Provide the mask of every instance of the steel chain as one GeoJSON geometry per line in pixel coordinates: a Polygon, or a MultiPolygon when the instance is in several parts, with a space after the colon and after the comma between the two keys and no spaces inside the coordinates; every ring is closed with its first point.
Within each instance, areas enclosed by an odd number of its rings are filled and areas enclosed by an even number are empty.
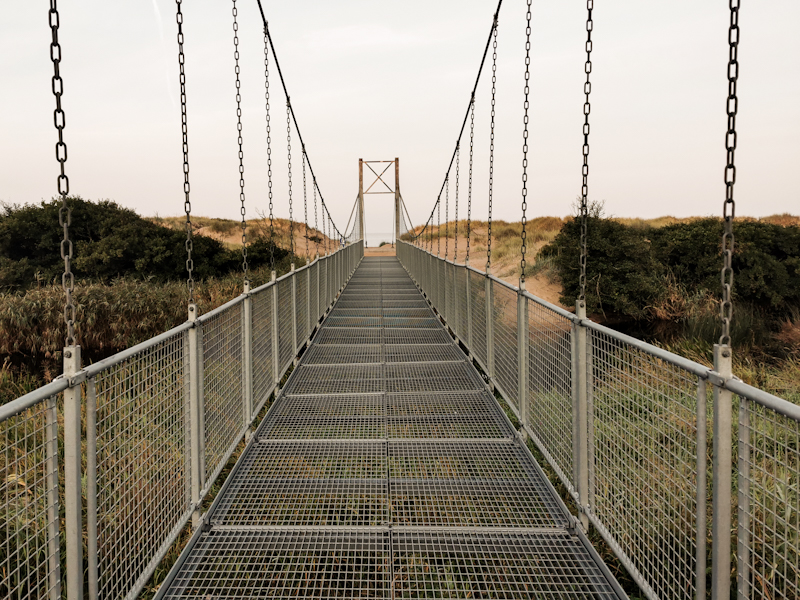
{"type": "Polygon", "coordinates": [[[722,332],[718,344],[729,346],[731,342],[730,327],[733,314],[732,293],[734,274],[732,264],[734,245],[733,223],[735,215],[734,187],[736,180],[735,153],[737,143],[736,120],[738,109],[737,85],[739,73],[738,53],[739,35],[738,17],[740,5],[739,0],[730,0],[729,57],[727,72],[729,85],[726,109],[728,120],[726,138],[727,159],[724,176],[726,187],[726,197],[723,207],[724,229],[722,240],[723,266],[721,272],[721,280],[723,293],[720,308],[720,315],[722,323],[722,332]]]}
{"type": "Polygon", "coordinates": [[[314,202],[314,211],[315,233],[315,249],[318,256],[319,253],[319,239],[320,231],[318,227],[317,197],[316,183],[312,180],[312,191],[314,202]]]}
{"type": "Polygon", "coordinates": [[[308,219],[307,196],[306,158],[306,154],[304,144],[302,147],[302,160],[303,182],[304,217],[305,233],[305,248],[306,260],[310,259],[309,250],[309,234],[308,219]]]}
{"type": "Polygon", "coordinates": [[[459,194],[460,161],[460,139],[456,149],[456,172],[455,195],[455,209],[454,222],[455,226],[454,237],[454,255],[453,259],[454,263],[457,262],[458,256],[458,216],[459,194]]]}
{"type": "Polygon", "coordinates": [[[445,183],[446,187],[445,195],[446,195],[445,225],[446,229],[445,246],[445,259],[447,259],[449,254],[449,208],[450,174],[448,173],[445,183]]]}
{"type": "Polygon", "coordinates": [[[583,156],[581,202],[580,207],[581,246],[580,261],[580,277],[579,281],[580,287],[579,302],[585,302],[586,296],[586,275],[588,255],[587,241],[588,221],[588,206],[589,144],[590,125],[589,120],[591,109],[590,99],[591,87],[590,77],[592,68],[591,58],[593,22],[592,18],[593,0],[587,0],[587,9],[588,13],[586,26],[587,38],[585,49],[587,58],[585,64],[586,81],[584,87],[585,98],[584,109],[585,120],[583,129],[584,141],[582,152],[583,156]]]}
{"type": "Polygon", "coordinates": [[[488,216],[487,235],[487,254],[486,271],[489,272],[491,265],[491,237],[493,189],[494,160],[495,120],[496,91],[497,51],[497,21],[495,21],[495,25],[493,37],[493,54],[492,77],[491,118],[490,143],[489,172],[488,216]]]}
{"type": "Polygon", "coordinates": [[[437,257],[441,256],[440,252],[441,248],[441,237],[440,233],[441,225],[441,212],[440,199],[437,199],[436,207],[437,211],[437,257]]]}
{"type": "Polygon", "coordinates": [[[264,50],[265,84],[266,120],[268,183],[269,217],[269,223],[270,267],[273,272],[275,271],[275,249],[274,232],[273,199],[272,164],[271,147],[270,97],[269,80],[269,37],[267,24],[265,25],[264,32],[264,50]]]}
{"type": "Polygon", "coordinates": [[[290,100],[287,96],[287,149],[288,171],[288,192],[289,214],[289,230],[290,252],[290,262],[294,264],[294,253],[293,226],[293,209],[292,186],[292,167],[291,144],[291,109],[290,100]]]}
{"type": "Polygon", "coordinates": [[[471,216],[472,194],[473,172],[474,144],[475,107],[475,99],[473,94],[471,106],[470,144],[469,171],[468,202],[467,232],[466,237],[466,253],[465,264],[469,263],[471,231],[471,216]]]}
{"type": "Polygon", "coordinates": [[[529,134],[528,127],[529,123],[530,61],[530,51],[531,45],[530,41],[531,29],[531,4],[532,0],[527,0],[527,11],[526,44],[524,102],[524,120],[523,143],[523,156],[522,193],[521,246],[521,264],[520,287],[525,281],[526,257],[527,242],[526,221],[527,200],[528,188],[527,190],[528,170],[528,138],[529,134]]]}
{"type": "Polygon", "coordinates": [[[52,89],[56,103],[56,108],[54,112],[54,122],[58,135],[58,141],[56,145],[56,157],[60,167],[60,173],[57,179],[57,186],[58,192],[61,197],[61,205],[59,209],[59,223],[62,228],[63,236],[60,246],[60,253],[64,263],[64,272],[62,276],[62,287],[65,293],[64,320],[66,326],[65,347],[75,346],[75,332],[76,310],[73,299],[74,283],[74,275],[71,270],[71,263],[73,256],[73,246],[69,234],[69,228],[71,224],[71,209],[68,203],[69,181],[65,171],[65,165],[68,155],[63,133],[65,126],[65,113],[62,107],[61,100],[63,93],[63,80],[60,74],[61,48],[58,36],[60,21],[56,0],[50,0],[49,21],[52,36],[50,50],[54,71],[52,79],[52,89]]]}
{"type": "Polygon", "coordinates": [[[186,98],[185,58],[183,49],[184,37],[182,29],[183,17],[181,10],[182,0],[176,0],[177,9],[176,18],[178,26],[178,33],[177,37],[179,50],[180,84],[182,127],[182,140],[185,201],[184,202],[186,234],[185,248],[187,252],[186,266],[188,275],[187,284],[189,295],[189,304],[195,304],[194,293],[193,266],[192,253],[193,249],[190,193],[188,147],[188,126],[186,98]]]}
{"type": "Polygon", "coordinates": [[[239,53],[238,46],[239,42],[238,33],[238,11],[236,5],[236,0],[233,0],[232,13],[233,18],[235,71],[236,79],[237,125],[239,151],[238,152],[239,161],[240,191],[240,200],[241,206],[240,211],[242,219],[241,226],[242,234],[241,238],[242,242],[242,249],[243,261],[242,265],[244,277],[244,281],[248,282],[247,239],[247,230],[245,204],[245,184],[244,175],[243,152],[242,119],[239,53]]]}

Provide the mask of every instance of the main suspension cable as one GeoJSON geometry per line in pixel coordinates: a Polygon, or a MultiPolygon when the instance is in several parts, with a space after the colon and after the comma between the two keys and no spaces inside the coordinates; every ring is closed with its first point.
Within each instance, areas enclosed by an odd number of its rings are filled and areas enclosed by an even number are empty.
{"type": "Polygon", "coordinates": [[[734,187],[736,180],[735,153],[737,142],[736,119],[738,111],[738,102],[737,87],[739,72],[738,52],[739,38],[738,16],[740,5],[739,0],[730,0],[729,53],[727,73],[729,85],[728,96],[726,104],[727,120],[726,147],[727,156],[725,171],[726,197],[723,207],[724,231],[722,239],[723,266],[721,271],[722,299],[720,306],[720,313],[722,328],[719,344],[729,346],[731,342],[730,329],[733,314],[732,291],[734,274],[732,264],[732,258],[734,250],[734,239],[733,224],[735,215],[734,187]]]}
{"type": "Polygon", "coordinates": [[[236,4],[237,0],[233,0],[232,12],[233,20],[235,69],[237,117],[239,171],[240,181],[240,201],[241,205],[240,210],[242,220],[241,225],[242,237],[241,235],[243,261],[242,265],[245,285],[249,283],[248,273],[247,250],[247,231],[245,204],[245,188],[243,154],[242,117],[239,54],[238,46],[239,42],[238,33],[238,12],[236,4]]]}
{"type": "Polygon", "coordinates": [[[51,40],[50,52],[54,70],[54,74],[52,78],[52,89],[56,103],[56,108],[54,112],[54,121],[58,136],[58,141],[56,145],[56,157],[60,167],[60,173],[57,179],[57,186],[58,192],[61,197],[61,205],[59,209],[59,222],[63,232],[63,238],[60,244],[60,251],[64,264],[64,272],[62,276],[62,287],[65,293],[64,322],[66,326],[65,347],[75,346],[75,329],[76,311],[72,295],[74,290],[74,276],[71,270],[71,263],[73,255],[73,245],[70,239],[69,230],[71,223],[71,209],[67,201],[69,193],[69,180],[65,172],[65,165],[68,155],[63,133],[66,124],[65,115],[61,101],[63,93],[63,81],[60,74],[61,50],[58,34],[60,19],[56,0],[50,0],[49,19],[51,30],[51,40]]]}

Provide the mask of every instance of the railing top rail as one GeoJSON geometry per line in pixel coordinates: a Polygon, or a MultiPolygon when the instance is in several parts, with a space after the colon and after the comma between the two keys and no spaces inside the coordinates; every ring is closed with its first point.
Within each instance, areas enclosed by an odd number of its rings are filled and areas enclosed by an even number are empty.
{"type": "Polygon", "coordinates": [[[762,390],[749,385],[737,379],[729,379],[725,381],[724,387],[735,394],[753,401],[773,411],[793,420],[800,422],[800,406],[762,390]]]}
{"type": "Polygon", "coordinates": [[[15,416],[52,396],[61,392],[69,387],[69,380],[63,378],[59,378],[50,383],[28,393],[0,407],[0,423],[15,416]]]}
{"type": "Polygon", "coordinates": [[[78,377],[91,378],[104,371],[176,335],[193,327],[192,321],[186,321],[176,327],[107,358],[86,367],[75,376],[78,377]]]}

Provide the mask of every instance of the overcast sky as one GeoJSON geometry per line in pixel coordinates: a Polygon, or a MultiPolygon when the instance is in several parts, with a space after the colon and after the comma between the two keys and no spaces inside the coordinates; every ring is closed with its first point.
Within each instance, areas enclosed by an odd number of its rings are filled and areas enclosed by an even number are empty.
{"type": "MultiPolygon", "coordinates": [[[[403,0],[396,2],[293,0],[263,2],[303,136],[322,191],[340,228],[345,224],[357,192],[357,159],[380,160],[401,157],[401,190],[414,223],[424,222],[441,185],[466,108],[495,7],[495,0],[403,0]]],[[[607,213],[622,216],[721,214],[723,199],[728,2],[604,0],[596,3],[594,32],[590,198],[604,201],[607,213]]],[[[145,215],[177,215],[183,208],[175,3],[169,0],[125,2],[61,0],[61,36],[71,191],[90,199],[110,198],[145,215]]],[[[759,216],[800,210],[800,117],[800,1],[760,0],[742,3],[741,25],[737,214],[759,216]]],[[[583,0],[533,2],[529,215],[567,215],[580,190],[585,12],[583,0]]],[[[9,203],[36,202],[56,194],[56,176],[47,1],[0,2],[0,200],[9,203]]],[[[196,215],[238,217],[238,177],[231,2],[227,0],[184,1],[192,197],[196,215]]],[[[520,218],[525,6],[524,0],[505,0],[499,26],[495,217],[511,220],[520,218]]],[[[267,209],[262,25],[255,0],[238,0],[248,214],[267,209]]],[[[485,72],[477,99],[473,216],[486,219],[490,70],[485,72]]],[[[277,215],[287,216],[285,101],[273,63],[271,71],[273,148],[277,215]]],[[[367,228],[374,236],[391,230],[391,196],[371,196],[367,201],[367,228]]],[[[302,218],[302,185],[297,137],[294,133],[295,218],[302,218]]],[[[463,154],[460,217],[465,215],[467,153],[463,154]]]]}

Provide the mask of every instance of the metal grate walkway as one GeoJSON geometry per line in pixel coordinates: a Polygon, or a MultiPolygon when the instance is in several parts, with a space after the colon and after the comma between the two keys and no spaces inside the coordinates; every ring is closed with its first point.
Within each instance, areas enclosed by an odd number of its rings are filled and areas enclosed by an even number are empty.
{"type": "Polygon", "coordinates": [[[618,598],[617,586],[583,538],[575,535],[570,516],[467,357],[460,351],[396,258],[364,258],[212,506],[209,525],[184,554],[165,597],[210,600],[233,598],[618,598]]]}

